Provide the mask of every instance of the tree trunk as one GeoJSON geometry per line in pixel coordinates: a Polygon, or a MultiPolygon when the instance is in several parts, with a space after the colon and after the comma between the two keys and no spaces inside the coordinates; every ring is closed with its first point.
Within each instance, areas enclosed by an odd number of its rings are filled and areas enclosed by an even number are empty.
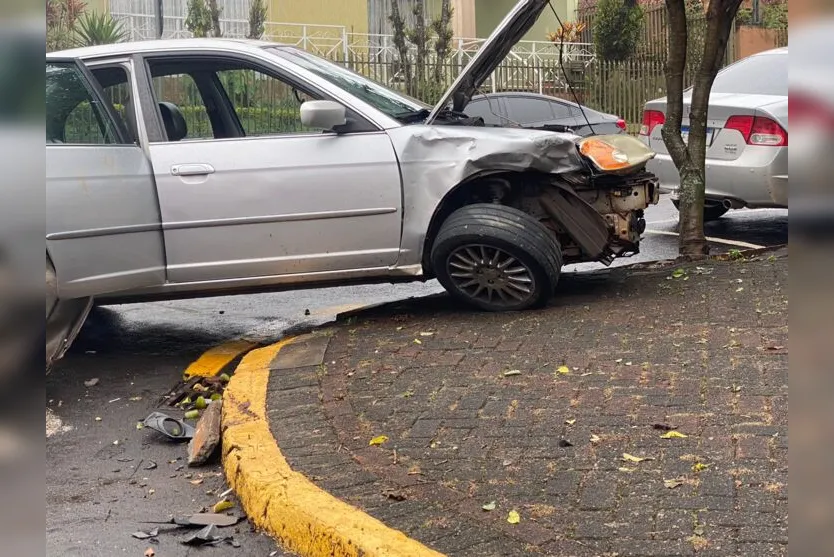
{"type": "Polygon", "coordinates": [[[425,11],[424,0],[414,0],[414,6],[413,11],[415,18],[414,28],[412,32],[412,41],[416,46],[415,69],[416,87],[417,89],[413,95],[419,97],[423,94],[427,80],[426,66],[428,49],[428,31],[425,18],[425,11]]]}
{"type": "Polygon", "coordinates": [[[408,54],[407,33],[405,27],[405,23],[399,9],[399,0],[391,0],[391,14],[388,19],[391,21],[393,32],[393,41],[398,54],[400,70],[403,72],[403,77],[408,94],[412,94],[413,88],[413,82],[410,62],[408,58],[408,54]]]}
{"type": "Polygon", "coordinates": [[[434,81],[435,85],[440,85],[444,76],[444,66],[451,48],[451,43],[453,36],[451,25],[452,13],[451,0],[442,0],[441,11],[439,18],[435,21],[433,26],[436,35],[435,44],[435,53],[436,57],[434,69],[434,81]]]}
{"type": "Polygon", "coordinates": [[[704,232],[704,223],[706,136],[709,98],[713,82],[723,60],[731,28],[741,0],[711,0],[706,15],[707,23],[703,54],[695,79],[689,114],[689,137],[687,146],[681,136],[681,124],[683,116],[683,81],[687,57],[687,14],[684,0],[665,0],[668,14],[669,46],[666,76],[667,86],[667,115],[661,134],[668,151],[680,174],[680,185],[679,252],[682,257],[701,258],[709,254],[709,249],[704,232]]]}
{"type": "Polygon", "coordinates": [[[217,0],[208,0],[208,6],[211,22],[212,29],[211,36],[216,37],[222,37],[222,32],[220,24],[220,9],[217,4],[217,0]]]}

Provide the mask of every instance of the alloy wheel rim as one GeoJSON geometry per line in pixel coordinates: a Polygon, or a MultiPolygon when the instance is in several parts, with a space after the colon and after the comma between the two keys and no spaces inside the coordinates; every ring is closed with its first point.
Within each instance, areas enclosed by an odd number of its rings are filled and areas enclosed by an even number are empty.
{"type": "Polygon", "coordinates": [[[516,257],[498,247],[476,244],[459,247],[449,255],[447,262],[448,273],[458,290],[473,299],[489,303],[505,306],[520,305],[530,300],[534,295],[536,288],[535,278],[531,270],[516,257]]]}

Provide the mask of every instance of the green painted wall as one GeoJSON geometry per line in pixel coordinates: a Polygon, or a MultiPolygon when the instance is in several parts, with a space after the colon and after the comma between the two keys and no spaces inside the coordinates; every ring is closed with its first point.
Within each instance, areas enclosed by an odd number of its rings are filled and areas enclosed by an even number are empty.
{"type": "MultiPolygon", "coordinates": [[[[488,37],[495,28],[516,4],[518,0],[476,0],[476,26],[479,39],[488,37]]],[[[523,39],[528,40],[545,41],[547,33],[555,31],[558,27],[557,20],[550,9],[546,8],[535,25],[523,39]]],[[[577,0],[553,0],[553,4],[562,21],[574,21],[577,0]]]]}
{"type": "Polygon", "coordinates": [[[268,16],[269,21],[288,23],[300,23],[324,25],[338,25],[347,27],[349,32],[368,33],[368,9],[367,0],[271,0],[269,7],[268,16]]]}

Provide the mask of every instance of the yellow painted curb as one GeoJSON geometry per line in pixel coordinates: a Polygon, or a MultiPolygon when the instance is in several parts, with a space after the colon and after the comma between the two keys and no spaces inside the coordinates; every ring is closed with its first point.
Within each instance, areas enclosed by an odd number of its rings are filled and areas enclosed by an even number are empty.
{"type": "Polygon", "coordinates": [[[301,474],[292,470],[282,454],[270,431],[266,417],[266,399],[269,365],[283,346],[292,343],[290,339],[251,352],[245,356],[225,390],[222,423],[222,458],[227,480],[236,493],[245,511],[255,525],[277,538],[289,549],[305,557],[443,557],[440,553],[432,550],[352,506],[323,491],[301,474]]]}
{"type": "Polygon", "coordinates": [[[250,350],[258,345],[249,341],[238,339],[225,342],[210,349],[203,354],[196,360],[188,366],[184,373],[186,380],[196,376],[203,377],[211,377],[216,375],[227,365],[241,354],[250,350]]]}

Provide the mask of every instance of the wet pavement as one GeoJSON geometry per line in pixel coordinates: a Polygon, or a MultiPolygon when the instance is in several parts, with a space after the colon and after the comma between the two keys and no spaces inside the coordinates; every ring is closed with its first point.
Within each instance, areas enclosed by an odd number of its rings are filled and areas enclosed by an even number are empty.
{"type": "MultiPolygon", "coordinates": [[[[148,430],[136,431],[136,422],[158,406],[160,399],[178,382],[184,369],[207,349],[229,339],[245,336],[265,341],[275,339],[290,327],[314,326],[331,320],[338,313],[363,305],[437,293],[442,290],[434,280],[426,283],[361,286],[116,306],[95,308],[73,348],[47,378],[47,399],[55,430],[47,441],[47,555],[142,555],[148,544],[130,537],[130,533],[143,528],[142,521],[165,520],[170,513],[192,513],[214,503],[224,484],[217,465],[198,470],[178,469],[185,455],[185,448],[157,440],[148,430]],[[97,386],[85,387],[84,380],[99,378],[97,386]],[[148,462],[157,463],[155,468],[147,471],[148,462]]],[[[706,235],[744,244],[769,245],[788,243],[787,210],[740,210],[707,225],[706,235]]],[[[677,253],[676,212],[666,197],[660,205],[647,211],[648,228],[639,256],[618,261],[614,265],[673,258],[677,253]]],[[[177,535],[161,536],[156,555],[269,555],[278,549],[271,540],[250,532],[244,522],[233,535],[244,547],[190,548],[179,544],[177,535]]],[[[597,263],[566,267],[566,272],[602,268],[597,263]]],[[[736,245],[713,243],[714,252],[732,250],[736,245]]]]}

